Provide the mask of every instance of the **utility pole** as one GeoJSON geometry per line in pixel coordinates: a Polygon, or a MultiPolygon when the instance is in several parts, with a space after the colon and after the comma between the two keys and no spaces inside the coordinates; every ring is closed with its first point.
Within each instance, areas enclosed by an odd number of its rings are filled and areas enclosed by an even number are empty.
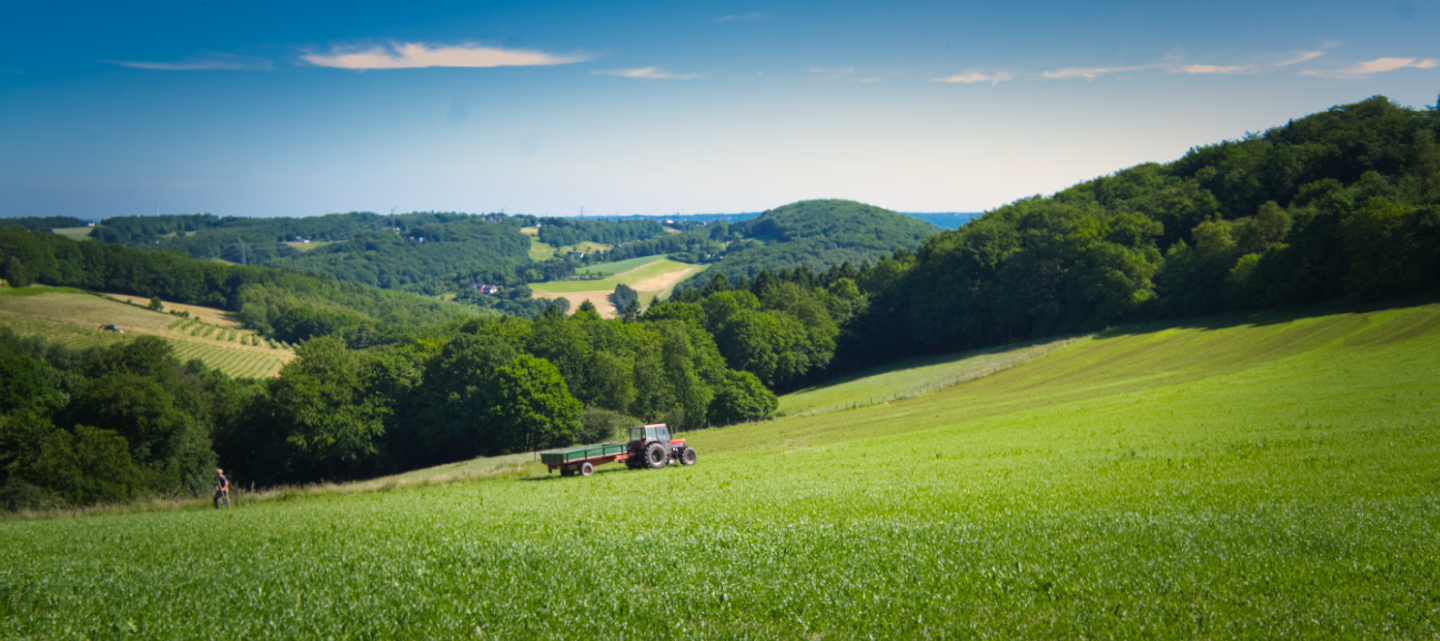
{"type": "Polygon", "coordinates": [[[580,218],[584,219],[584,207],[583,205],[579,207],[579,214],[580,218]]]}
{"type": "Polygon", "coordinates": [[[245,246],[242,238],[239,239],[242,255],[242,265],[248,265],[245,246]]]}

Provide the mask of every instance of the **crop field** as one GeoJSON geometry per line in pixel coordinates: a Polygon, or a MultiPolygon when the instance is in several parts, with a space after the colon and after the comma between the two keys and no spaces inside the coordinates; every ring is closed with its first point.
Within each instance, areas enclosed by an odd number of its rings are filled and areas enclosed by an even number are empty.
{"type": "Polygon", "coordinates": [[[286,346],[265,342],[251,331],[242,329],[221,309],[166,303],[165,308],[192,312],[190,318],[150,310],[141,305],[121,302],[128,298],[139,303],[149,302],[137,298],[116,296],[116,301],[76,290],[34,288],[0,290],[0,323],[23,335],[39,335],[47,340],[79,348],[108,344],[140,334],[159,336],[171,341],[181,361],[196,358],[235,377],[268,377],[276,375],[281,367],[293,357],[293,350],[286,346]],[[103,330],[106,325],[115,325],[120,332],[103,330]]]}
{"type": "Polygon", "coordinates": [[[88,227],[58,228],[51,229],[53,233],[61,235],[71,239],[79,241],[90,240],[89,235],[93,228],[88,227]]]}
{"type": "Polygon", "coordinates": [[[605,278],[590,280],[571,280],[529,284],[536,298],[565,298],[570,301],[572,311],[584,300],[590,300],[604,318],[615,318],[618,312],[608,298],[618,284],[623,283],[635,289],[639,295],[642,308],[658,297],[664,297],[677,284],[704,270],[709,265],[694,265],[670,260],[659,255],[594,266],[584,269],[595,269],[604,268],[608,265],[626,265],[623,269],[614,272],[596,271],[590,273],[608,274],[605,278]]]}
{"type": "Polygon", "coordinates": [[[936,392],[857,409],[684,434],[700,452],[699,466],[640,472],[605,465],[592,478],[560,478],[519,457],[516,470],[478,480],[238,505],[231,511],[194,510],[0,522],[0,635],[17,637],[306,638],[876,638],[1291,637],[1432,638],[1440,634],[1440,328],[1440,304],[1387,309],[1334,308],[1121,328],[952,385],[955,372],[931,364],[936,392]]]}

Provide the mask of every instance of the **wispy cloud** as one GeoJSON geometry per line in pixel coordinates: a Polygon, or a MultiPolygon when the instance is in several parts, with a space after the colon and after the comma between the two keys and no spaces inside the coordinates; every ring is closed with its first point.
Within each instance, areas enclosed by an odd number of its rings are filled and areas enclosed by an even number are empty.
{"type": "Polygon", "coordinates": [[[1223,66],[1200,64],[1193,64],[1169,68],[1170,73],[1203,74],[1232,74],[1247,73],[1256,71],[1255,65],[1239,65],[1223,66]]]}
{"type": "Polygon", "coordinates": [[[1324,55],[1324,50],[1315,50],[1311,51],[1305,51],[1297,52],[1291,57],[1272,63],[1271,66],[1276,67],[1284,67],[1309,61],[1320,57],[1324,55]]]}
{"type": "Polygon", "coordinates": [[[468,44],[449,46],[433,46],[422,43],[405,43],[365,48],[346,47],[334,48],[327,54],[310,53],[300,57],[312,65],[335,68],[360,70],[401,69],[440,67],[481,68],[511,66],[542,66],[572,63],[587,60],[585,55],[558,55],[535,51],[490,47],[468,44]]]}
{"type": "Polygon", "coordinates": [[[747,21],[763,19],[761,13],[751,12],[750,13],[729,15],[714,19],[713,22],[747,21]]]}
{"type": "Polygon", "coordinates": [[[811,75],[809,79],[816,80],[825,80],[841,78],[850,75],[855,71],[855,67],[834,68],[816,67],[812,67],[808,70],[811,75]]]}
{"type": "Polygon", "coordinates": [[[99,62],[137,69],[176,71],[194,71],[211,70],[236,71],[273,70],[273,62],[266,58],[205,52],[201,55],[177,61],[145,61],[103,60],[99,62]]]}
{"type": "Polygon", "coordinates": [[[1062,79],[1083,78],[1087,80],[1094,80],[1104,75],[1133,71],[1153,69],[1161,67],[1163,65],[1142,65],[1140,66],[1112,67],[1090,67],[1086,68],[1076,67],[1071,67],[1057,70],[1043,71],[1041,77],[1047,79],[1062,79]]]}
{"type": "Polygon", "coordinates": [[[961,83],[965,84],[988,83],[994,85],[1014,79],[1014,76],[1007,72],[999,71],[992,74],[988,74],[973,71],[969,72],[959,73],[948,77],[940,78],[932,78],[931,81],[946,83],[961,83]]]}
{"type": "Polygon", "coordinates": [[[600,70],[592,71],[592,74],[641,79],[669,79],[684,80],[698,78],[703,74],[683,74],[665,71],[655,66],[640,68],[612,70],[600,70]]]}
{"type": "Polygon", "coordinates": [[[1399,58],[1387,57],[1330,70],[1306,70],[1300,73],[1304,75],[1326,78],[1358,78],[1373,74],[1408,68],[1427,69],[1440,66],[1436,59],[1399,58]]]}
{"type": "Polygon", "coordinates": [[[22,75],[26,75],[26,72],[20,71],[10,70],[6,70],[0,69],[0,73],[13,74],[22,75]]]}

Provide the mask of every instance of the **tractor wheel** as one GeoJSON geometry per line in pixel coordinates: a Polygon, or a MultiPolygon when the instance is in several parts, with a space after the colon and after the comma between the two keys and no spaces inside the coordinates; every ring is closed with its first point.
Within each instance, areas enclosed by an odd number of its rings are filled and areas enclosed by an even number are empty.
{"type": "Polygon", "coordinates": [[[588,477],[592,475],[594,470],[593,465],[588,462],[584,462],[580,467],[579,471],[580,475],[588,477]]]}
{"type": "Polygon", "coordinates": [[[689,466],[694,465],[697,461],[697,453],[693,448],[686,446],[681,454],[680,461],[682,465],[689,466]]]}
{"type": "Polygon", "coordinates": [[[652,442],[646,446],[643,452],[643,463],[648,467],[652,469],[659,469],[665,467],[668,462],[668,454],[664,445],[658,442],[652,442]]]}

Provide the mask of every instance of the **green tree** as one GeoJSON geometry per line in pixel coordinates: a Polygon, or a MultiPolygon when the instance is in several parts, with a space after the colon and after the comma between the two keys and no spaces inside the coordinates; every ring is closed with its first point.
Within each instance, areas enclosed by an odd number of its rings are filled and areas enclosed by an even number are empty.
{"type": "Polygon", "coordinates": [[[778,399],[756,376],[748,372],[738,372],[732,371],[727,373],[725,382],[717,388],[707,413],[708,421],[714,425],[726,425],[745,421],[762,419],[770,417],[778,407],[778,399]]]}
{"type": "Polygon", "coordinates": [[[564,446],[573,443],[579,429],[583,406],[569,392],[559,371],[547,361],[522,353],[509,364],[498,368],[492,380],[494,404],[490,407],[490,417],[496,427],[492,453],[501,454],[564,446]]]}
{"type": "Polygon", "coordinates": [[[351,468],[377,454],[376,439],[383,434],[384,406],[368,392],[367,374],[359,357],[348,350],[343,342],[336,338],[327,336],[308,340],[296,350],[296,358],[284,367],[272,390],[276,418],[284,425],[285,441],[301,460],[324,469],[330,478],[335,478],[342,469],[351,468]]]}

